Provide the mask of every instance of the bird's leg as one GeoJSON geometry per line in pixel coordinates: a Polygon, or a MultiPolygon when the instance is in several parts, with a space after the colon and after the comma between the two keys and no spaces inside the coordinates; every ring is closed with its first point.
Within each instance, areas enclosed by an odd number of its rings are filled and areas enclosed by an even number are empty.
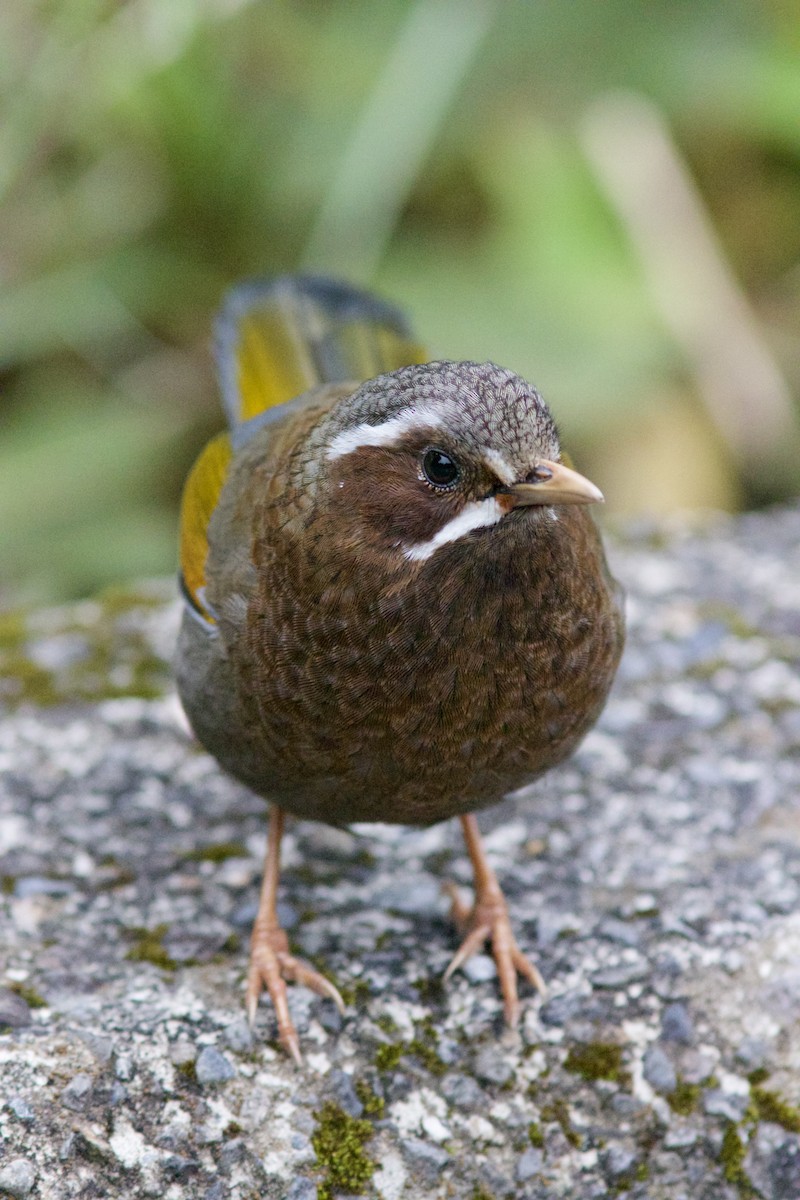
{"type": "Polygon", "coordinates": [[[254,1023],[260,995],[264,989],[268,991],[276,1012],[280,1040],[299,1066],[302,1061],[298,1036],[289,1012],[285,980],[293,980],[334,1001],[340,1011],[344,1013],[344,1003],[336,987],[308,964],[290,954],[287,935],[280,926],[276,909],[277,891],[280,868],[280,846],[284,827],[285,815],[281,807],[271,806],[267,846],[258,911],[253,925],[246,990],[246,1008],[250,1025],[254,1023]]]}
{"type": "Polygon", "coordinates": [[[476,818],[471,814],[460,817],[467,848],[473,866],[475,885],[475,898],[472,909],[464,903],[454,885],[447,887],[452,901],[451,915],[465,938],[447,969],[444,978],[448,978],[474,954],[487,940],[491,940],[493,956],[497,967],[504,1004],[504,1013],[507,1024],[513,1027],[518,1023],[520,1008],[517,991],[517,973],[524,975],[543,995],[547,989],[537,969],[520,950],[513,935],[506,902],[494,872],[487,859],[476,818]]]}

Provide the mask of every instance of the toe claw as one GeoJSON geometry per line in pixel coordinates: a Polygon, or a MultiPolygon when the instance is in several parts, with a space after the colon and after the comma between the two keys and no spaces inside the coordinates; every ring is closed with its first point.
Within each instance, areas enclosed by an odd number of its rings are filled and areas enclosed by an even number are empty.
{"type": "Polygon", "coordinates": [[[458,950],[450,962],[442,979],[447,980],[470,958],[474,955],[491,934],[490,925],[482,924],[477,926],[468,933],[458,950]]]}
{"type": "Polygon", "coordinates": [[[278,1026],[278,1039],[299,1067],[303,1062],[298,1035],[290,1014],[286,984],[287,980],[302,984],[320,995],[333,1001],[341,1013],[345,1012],[344,1001],[334,985],[307,963],[297,958],[288,951],[285,932],[278,928],[267,928],[254,932],[245,995],[245,1006],[251,1028],[255,1021],[260,995],[264,990],[268,993],[274,1008],[278,1026]]]}
{"type": "MultiPolygon", "coordinates": [[[[505,901],[499,890],[487,896],[479,896],[471,910],[463,906],[467,919],[459,921],[465,935],[462,943],[444,973],[444,981],[448,980],[487,940],[491,940],[493,956],[497,967],[506,1023],[513,1028],[518,1024],[521,1010],[517,986],[517,974],[530,982],[540,993],[545,994],[546,988],[540,973],[519,948],[513,935],[505,901]]],[[[461,915],[456,906],[457,894],[452,886],[448,890],[453,898],[453,913],[457,920],[461,915]]]]}

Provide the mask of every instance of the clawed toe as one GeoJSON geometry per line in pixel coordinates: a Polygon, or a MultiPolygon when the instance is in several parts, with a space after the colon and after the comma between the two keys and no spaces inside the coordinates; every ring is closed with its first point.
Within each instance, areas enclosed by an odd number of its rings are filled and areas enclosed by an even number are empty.
{"type": "Polygon", "coordinates": [[[286,981],[296,982],[333,1001],[341,1013],[345,1011],[344,1003],[338,989],[327,979],[308,964],[289,953],[285,932],[279,928],[254,932],[246,989],[246,1008],[250,1025],[254,1024],[260,997],[263,991],[268,992],[276,1013],[279,1040],[299,1066],[302,1061],[298,1035],[289,1011],[286,981]]]}
{"type": "Polygon", "coordinates": [[[333,984],[307,963],[291,954],[286,933],[278,923],[276,905],[280,847],[284,823],[284,814],[278,807],[271,809],[264,873],[258,911],[253,928],[245,997],[246,1010],[250,1026],[254,1024],[260,998],[264,990],[268,993],[276,1013],[279,1040],[299,1066],[302,1061],[298,1035],[289,1011],[286,980],[300,983],[322,996],[332,1000],[343,1014],[345,1007],[341,995],[333,984]]]}
{"type": "Polygon", "coordinates": [[[452,883],[445,886],[451,900],[451,916],[463,936],[463,941],[444,973],[445,981],[485,944],[490,940],[504,1002],[504,1014],[507,1025],[514,1027],[518,1023],[520,1010],[517,986],[517,974],[527,979],[542,995],[546,995],[546,986],[538,970],[520,949],[513,935],[506,902],[495,877],[485,857],[474,816],[462,817],[468,848],[475,868],[476,892],[474,905],[470,907],[462,899],[457,888],[452,883]]]}

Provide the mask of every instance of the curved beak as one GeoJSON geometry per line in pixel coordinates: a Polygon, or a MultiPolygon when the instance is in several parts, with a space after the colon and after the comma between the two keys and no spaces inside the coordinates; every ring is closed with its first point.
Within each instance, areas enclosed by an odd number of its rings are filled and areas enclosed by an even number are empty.
{"type": "Polygon", "coordinates": [[[560,463],[541,459],[527,481],[515,483],[499,492],[512,501],[512,507],[540,505],[586,504],[604,502],[604,497],[600,490],[584,476],[560,463]]]}

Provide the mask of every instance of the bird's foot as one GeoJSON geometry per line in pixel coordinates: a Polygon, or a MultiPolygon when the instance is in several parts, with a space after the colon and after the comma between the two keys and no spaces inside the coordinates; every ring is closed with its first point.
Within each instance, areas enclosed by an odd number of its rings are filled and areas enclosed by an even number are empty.
{"type": "Polygon", "coordinates": [[[303,985],[320,995],[332,1000],[343,1014],[346,1008],[338,989],[327,979],[307,963],[290,953],[287,936],[283,929],[276,925],[269,928],[254,928],[252,939],[246,989],[246,1008],[250,1026],[254,1024],[260,996],[264,990],[268,992],[276,1012],[279,1040],[299,1066],[302,1062],[298,1035],[290,1015],[285,981],[290,980],[303,985]]]}
{"type": "Polygon", "coordinates": [[[446,890],[451,899],[451,915],[463,937],[461,945],[448,966],[444,976],[445,981],[490,939],[504,1002],[504,1014],[507,1025],[514,1027],[518,1023],[520,1010],[517,988],[517,973],[526,978],[543,996],[546,992],[546,986],[537,968],[520,949],[513,934],[506,901],[498,887],[477,892],[474,905],[470,906],[464,902],[454,884],[447,884],[446,890]]]}

